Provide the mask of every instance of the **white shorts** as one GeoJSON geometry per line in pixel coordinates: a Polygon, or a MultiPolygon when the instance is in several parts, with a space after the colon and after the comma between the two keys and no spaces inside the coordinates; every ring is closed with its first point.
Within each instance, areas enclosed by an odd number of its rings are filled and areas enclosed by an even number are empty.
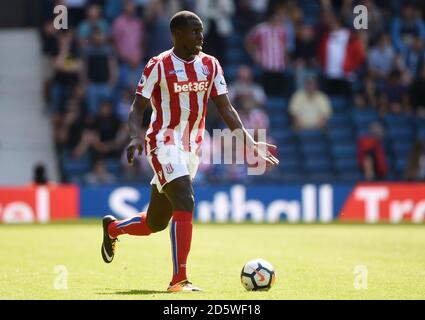
{"type": "Polygon", "coordinates": [[[182,150],[174,145],[162,145],[151,152],[147,157],[148,160],[154,172],[154,176],[150,184],[152,185],[156,185],[159,192],[163,193],[162,188],[169,182],[175,179],[183,176],[190,175],[191,179],[193,180],[198,169],[199,163],[199,157],[194,153],[182,150]]]}

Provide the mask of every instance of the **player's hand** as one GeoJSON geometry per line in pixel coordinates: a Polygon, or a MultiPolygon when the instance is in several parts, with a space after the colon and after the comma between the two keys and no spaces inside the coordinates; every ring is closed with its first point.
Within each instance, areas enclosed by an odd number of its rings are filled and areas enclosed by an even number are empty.
{"type": "Polygon", "coordinates": [[[132,138],[126,150],[127,152],[127,160],[129,165],[133,165],[134,159],[134,154],[137,149],[138,151],[138,156],[140,156],[142,155],[143,147],[143,143],[144,143],[143,139],[139,138],[132,138]]]}
{"type": "Polygon", "coordinates": [[[254,146],[254,148],[258,153],[261,158],[270,164],[274,166],[278,165],[279,164],[279,160],[274,156],[270,153],[269,148],[277,149],[277,146],[264,142],[256,142],[254,146]]]}

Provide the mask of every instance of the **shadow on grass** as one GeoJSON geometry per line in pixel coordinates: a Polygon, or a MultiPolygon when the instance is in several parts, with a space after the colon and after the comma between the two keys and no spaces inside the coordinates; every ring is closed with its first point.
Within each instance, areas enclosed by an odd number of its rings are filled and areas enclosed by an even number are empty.
{"type": "Polygon", "coordinates": [[[145,290],[137,289],[125,290],[109,289],[98,289],[100,290],[104,290],[104,292],[96,292],[96,294],[105,295],[141,295],[160,294],[168,294],[171,293],[165,290],[163,291],[151,290],[145,290]]]}

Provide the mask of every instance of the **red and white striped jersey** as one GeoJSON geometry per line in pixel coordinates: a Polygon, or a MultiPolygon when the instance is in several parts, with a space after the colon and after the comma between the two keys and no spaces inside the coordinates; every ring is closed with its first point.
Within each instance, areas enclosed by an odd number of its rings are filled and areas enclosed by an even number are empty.
{"type": "Polygon", "coordinates": [[[201,145],[204,135],[206,114],[208,98],[227,93],[227,87],[222,69],[217,59],[202,52],[191,61],[185,61],[179,58],[174,53],[172,48],[151,59],[146,66],[135,93],[151,100],[153,110],[145,141],[145,149],[147,154],[164,144],[174,144],[185,151],[196,152],[201,145]]]}
{"type": "Polygon", "coordinates": [[[255,43],[257,57],[262,68],[268,71],[275,72],[280,72],[285,70],[287,64],[285,54],[286,56],[288,37],[286,28],[284,25],[274,26],[266,22],[259,24],[251,30],[247,37],[247,41],[255,43]]]}

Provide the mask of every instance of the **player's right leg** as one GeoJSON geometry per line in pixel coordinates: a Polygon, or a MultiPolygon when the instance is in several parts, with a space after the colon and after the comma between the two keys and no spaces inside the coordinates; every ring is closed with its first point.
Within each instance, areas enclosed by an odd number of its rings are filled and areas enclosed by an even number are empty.
{"type": "Polygon", "coordinates": [[[146,236],[152,233],[160,231],[166,228],[172,216],[172,207],[168,199],[165,195],[158,192],[157,187],[153,184],[151,191],[151,197],[147,213],[143,212],[127,219],[118,221],[113,216],[108,215],[103,218],[103,232],[102,255],[103,258],[106,263],[110,263],[113,259],[115,253],[118,236],[125,234],[141,236],[146,236]]]}

